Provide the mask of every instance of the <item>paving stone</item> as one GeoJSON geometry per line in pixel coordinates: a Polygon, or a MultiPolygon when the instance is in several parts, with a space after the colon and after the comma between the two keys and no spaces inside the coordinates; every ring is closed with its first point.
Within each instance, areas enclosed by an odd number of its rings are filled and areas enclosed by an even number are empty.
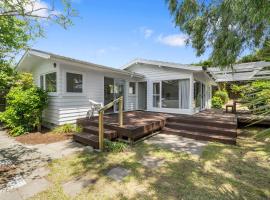
{"type": "Polygon", "coordinates": [[[146,167],[153,168],[158,167],[164,164],[165,160],[162,158],[151,157],[149,156],[144,156],[142,160],[139,162],[146,167]]]}
{"type": "Polygon", "coordinates": [[[78,193],[79,195],[80,191],[90,185],[95,183],[95,180],[91,179],[83,178],[79,178],[75,179],[63,184],[62,186],[65,193],[70,196],[73,197],[75,197],[78,193]]]}
{"type": "Polygon", "coordinates": [[[193,140],[193,139],[181,137],[182,136],[163,134],[159,134],[145,141],[145,143],[150,144],[156,145],[176,152],[184,152],[200,156],[203,150],[204,146],[205,146],[209,143],[205,141],[203,141],[193,140]]]}
{"type": "Polygon", "coordinates": [[[13,190],[13,191],[0,192],[0,199],[3,200],[22,200],[22,198],[17,190],[13,190]]]}
{"type": "Polygon", "coordinates": [[[130,174],[130,170],[120,167],[114,167],[116,168],[112,168],[107,174],[107,176],[108,176],[113,179],[117,181],[122,181],[123,179],[124,178],[130,174]]]}
{"type": "Polygon", "coordinates": [[[18,191],[18,192],[22,198],[22,199],[26,199],[31,197],[47,189],[48,189],[51,184],[51,183],[44,178],[40,178],[32,181],[28,183],[24,186],[17,189],[18,191]]]}

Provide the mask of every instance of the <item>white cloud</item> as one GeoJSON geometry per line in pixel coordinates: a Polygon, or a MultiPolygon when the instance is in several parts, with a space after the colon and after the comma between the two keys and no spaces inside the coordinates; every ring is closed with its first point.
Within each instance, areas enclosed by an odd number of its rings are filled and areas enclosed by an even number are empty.
{"type": "Polygon", "coordinates": [[[43,1],[37,0],[35,1],[31,1],[27,2],[27,4],[25,6],[25,10],[28,12],[33,12],[30,14],[42,17],[46,17],[50,14],[49,12],[49,8],[48,4],[43,1]]]}
{"type": "Polygon", "coordinates": [[[151,29],[146,27],[142,27],[141,26],[140,31],[143,35],[145,39],[149,38],[153,35],[154,31],[151,29]]]}
{"type": "Polygon", "coordinates": [[[94,52],[95,56],[100,56],[104,55],[108,53],[114,52],[119,50],[119,48],[115,46],[109,46],[105,48],[102,48],[98,49],[94,52]]]}
{"type": "Polygon", "coordinates": [[[174,34],[172,35],[166,35],[168,36],[159,35],[159,38],[158,36],[157,41],[165,45],[176,47],[180,47],[185,45],[186,44],[187,36],[186,36],[182,34],[174,34]]]}

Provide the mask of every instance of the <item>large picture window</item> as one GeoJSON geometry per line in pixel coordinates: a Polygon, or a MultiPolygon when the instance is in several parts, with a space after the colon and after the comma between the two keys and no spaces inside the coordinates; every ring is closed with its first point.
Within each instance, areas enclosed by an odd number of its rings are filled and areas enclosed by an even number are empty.
{"type": "Polygon", "coordinates": [[[78,74],[72,73],[67,72],[66,75],[66,88],[67,92],[78,93],[82,93],[83,89],[82,86],[83,82],[83,78],[82,74],[78,74]]]}
{"type": "Polygon", "coordinates": [[[57,92],[57,87],[56,72],[52,72],[54,73],[49,73],[45,75],[45,90],[49,92],[57,92]]]}
{"type": "Polygon", "coordinates": [[[165,80],[158,82],[153,83],[153,107],[158,108],[174,108],[189,109],[190,101],[190,79],[181,79],[177,80],[165,80]]]}
{"type": "Polygon", "coordinates": [[[162,81],[162,107],[165,108],[179,108],[179,80],[170,80],[166,81],[162,81]]]}
{"type": "Polygon", "coordinates": [[[153,107],[155,107],[159,108],[160,106],[160,84],[158,81],[157,83],[153,83],[153,107]]]}

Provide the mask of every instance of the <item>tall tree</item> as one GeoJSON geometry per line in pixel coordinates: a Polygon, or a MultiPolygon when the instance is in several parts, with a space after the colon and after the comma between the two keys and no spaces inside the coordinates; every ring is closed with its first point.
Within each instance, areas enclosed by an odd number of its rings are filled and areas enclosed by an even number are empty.
{"type": "Polygon", "coordinates": [[[180,28],[180,30],[189,36],[187,42],[192,44],[192,47],[196,49],[197,56],[203,55],[208,47],[211,51],[210,58],[215,66],[225,67],[234,63],[244,50],[258,48],[262,47],[270,33],[270,0],[211,0],[207,1],[201,0],[166,0],[170,11],[174,19],[175,25],[180,28]]]}
{"type": "Polygon", "coordinates": [[[50,4],[46,3],[45,1],[39,0],[1,0],[0,3],[0,60],[11,61],[15,57],[16,53],[29,47],[29,42],[37,37],[40,37],[44,35],[44,26],[50,23],[56,23],[65,28],[72,24],[71,18],[76,15],[76,11],[72,9],[71,4],[69,0],[60,0],[56,1],[52,0],[50,4]]]}

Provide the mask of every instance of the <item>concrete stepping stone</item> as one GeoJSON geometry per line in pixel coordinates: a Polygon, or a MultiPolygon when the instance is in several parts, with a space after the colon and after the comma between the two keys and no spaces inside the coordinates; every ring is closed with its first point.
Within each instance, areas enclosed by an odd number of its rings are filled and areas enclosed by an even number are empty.
{"type": "Polygon", "coordinates": [[[139,162],[144,166],[150,168],[154,168],[159,167],[164,164],[165,160],[163,158],[159,158],[148,156],[144,156],[142,160],[139,162]]]}
{"type": "Polygon", "coordinates": [[[74,197],[79,194],[81,190],[96,182],[97,181],[93,179],[89,179],[82,177],[84,178],[79,178],[75,179],[63,184],[62,186],[65,193],[71,197],[74,197]]]}
{"type": "Polygon", "coordinates": [[[24,185],[12,190],[6,191],[0,191],[0,199],[3,200],[24,200],[34,196],[35,195],[41,192],[46,190],[51,184],[50,182],[43,178],[40,178],[27,183],[27,184],[24,185]]]}
{"type": "Polygon", "coordinates": [[[51,183],[44,178],[39,178],[41,179],[36,179],[28,183],[24,186],[17,189],[19,193],[22,198],[23,199],[27,199],[39,193],[48,189],[51,185],[51,183]]]}
{"type": "Polygon", "coordinates": [[[127,176],[130,174],[130,170],[120,167],[114,167],[116,168],[112,168],[107,174],[107,176],[108,176],[113,179],[117,181],[121,181],[127,176]]]}

